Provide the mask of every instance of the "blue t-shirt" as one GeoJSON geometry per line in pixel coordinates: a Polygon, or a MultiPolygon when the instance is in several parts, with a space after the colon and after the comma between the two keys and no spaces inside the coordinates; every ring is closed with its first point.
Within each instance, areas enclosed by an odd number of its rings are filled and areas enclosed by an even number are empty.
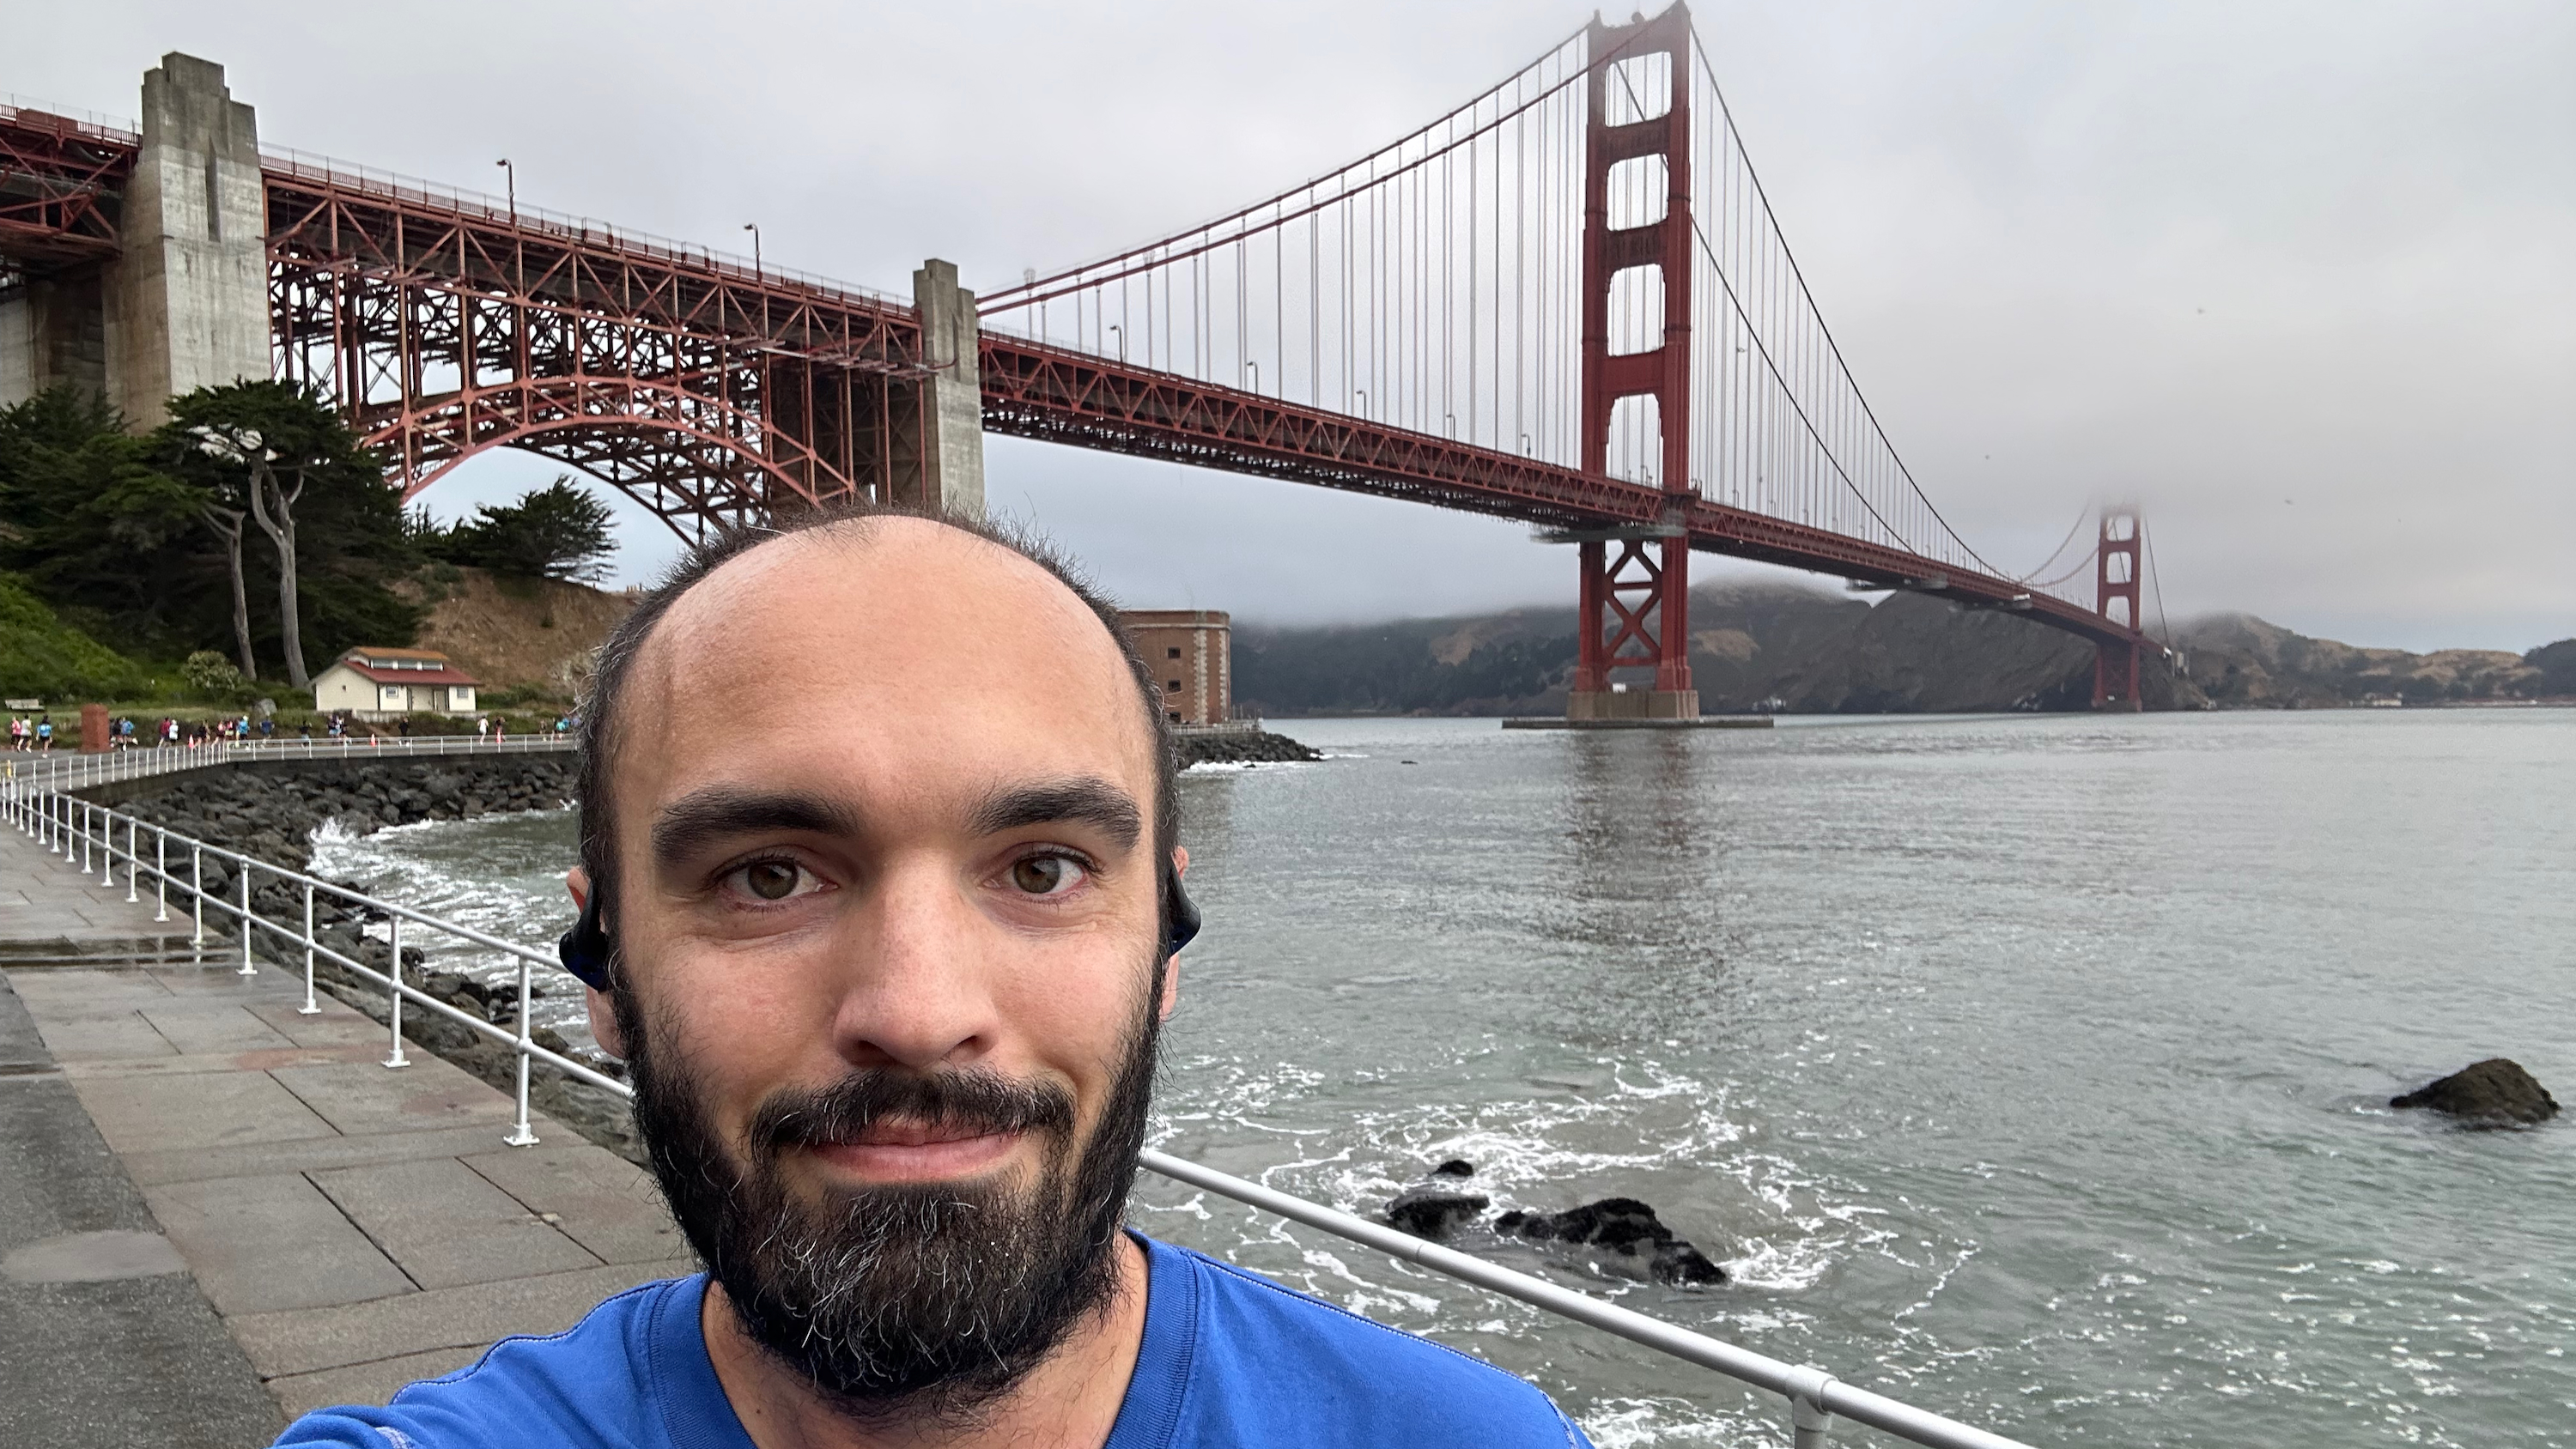
{"type": "MultiPolygon", "coordinates": [[[[1472,1357],[1359,1317],[1224,1263],[1139,1236],[1149,1255],[1148,1301],[1138,1360],[1105,1449],[1330,1449],[1397,1444],[1412,1449],[1589,1449],[1588,1442],[1539,1389],[1472,1357]]],[[[289,1427],[279,1446],[342,1446],[346,1449],[462,1449],[520,1445],[586,1449],[753,1449],[712,1369],[699,1318],[707,1279],[702,1276],[647,1284],[608,1299],[570,1330],[548,1338],[504,1338],[467,1370],[405,1387],[383,1408],[348,1407],[317,1411],[289,1427]]]]}

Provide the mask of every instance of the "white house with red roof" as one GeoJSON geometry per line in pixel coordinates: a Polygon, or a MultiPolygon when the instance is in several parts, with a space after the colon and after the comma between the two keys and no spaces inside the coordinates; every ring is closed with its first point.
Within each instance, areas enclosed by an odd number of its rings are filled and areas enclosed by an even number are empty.
{"type": "Polygon", "coordinates": [[[348,710],[362,718],[390,717],[408,713],[469,715],[475,712],[477,682],[443,654],[423,649],[361,647],[349,650],[314,679],[315,710],[325,712],[348,710]]]}

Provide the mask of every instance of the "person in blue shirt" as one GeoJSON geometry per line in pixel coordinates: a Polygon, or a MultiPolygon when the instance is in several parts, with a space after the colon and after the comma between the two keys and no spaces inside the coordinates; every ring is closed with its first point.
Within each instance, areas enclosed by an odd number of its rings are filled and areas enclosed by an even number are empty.
{"type": "Polygon", "coordinates": [[[1166,1018],[1196,914],[1182,889],[1171,742],[1155,687],[1106,603],[1042,548],[976,523],[872,511],[785,519],[696,553],[610,635],[580,718],[580,922],[563,942],[601,1044],[627,1061],[640,1136],[674,1216],[706,1272],[618,1294],[561,1335],[500,1341],[469,1369],[402,1389],[387,1406],[324,1409],[293,1424],[279,1444],[374,1449],[525,1445],[664,1449],[855,1449],[865,1447],[1585,1449],[1583,1436],[1540,1390],[1489,1365],[1124,1228],[1166,1018]]]}

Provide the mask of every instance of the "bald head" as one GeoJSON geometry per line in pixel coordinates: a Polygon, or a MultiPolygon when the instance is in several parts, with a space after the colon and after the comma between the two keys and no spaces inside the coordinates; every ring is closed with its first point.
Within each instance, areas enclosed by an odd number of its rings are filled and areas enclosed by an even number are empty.
{"type": "Polygon", "coordinates": [[[1154,841],[1167,853],[1174,831],[1168,736],[1158,695],[1116,622],[1116,610],[1046,546],[987,525],[868,509],[800,518],[778,531],[733,534],[691,555],[606,641],[581,722],[582,859],[591,882],[613,884],[621,852],[617,826],[627,762],[669,752],[798,751],[827,741],[856,742],[875,732],[1027,757],[1066,752],[1079,740],[1153,782],[1143,801],[1154,841]]]}

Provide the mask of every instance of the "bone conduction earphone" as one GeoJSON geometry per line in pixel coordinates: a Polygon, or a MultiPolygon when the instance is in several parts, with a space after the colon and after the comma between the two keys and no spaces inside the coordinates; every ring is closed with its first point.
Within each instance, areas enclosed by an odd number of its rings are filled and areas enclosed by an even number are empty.
{"type": "MultiPolygon", "coordinates": [[[[593,989],[609,990],[612,944],[600,920],[605,889],[593,887],[574,926],[559,938],[558,954],[564,968],[593,989]]],[[[1178,872],[1167,858],[1161,869],[1161,929],[1164,945],[1158,960],[1166,960],[1193,941],[1202,926],[1202,915],[1184,888],[1178,872]]]]}

